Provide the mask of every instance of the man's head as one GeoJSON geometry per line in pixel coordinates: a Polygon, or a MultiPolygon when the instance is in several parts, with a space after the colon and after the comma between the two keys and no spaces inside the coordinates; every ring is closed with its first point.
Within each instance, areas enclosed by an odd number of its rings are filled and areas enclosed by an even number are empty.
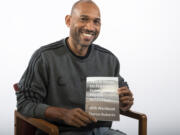
{"type": "Polygon", "coordinates": [[[73,44],[77,44],[82,46],[87,47],[98,37],[100,30],[101,23],[100,16],[100,12],[98,7],[93,1],[89,0],[80,0],[74,4],[71,11],[71,15],[67,15],[65,19],[66,20],[66,24],[70,29],[70,33],[69,37],[71,41],[73,44]]]}

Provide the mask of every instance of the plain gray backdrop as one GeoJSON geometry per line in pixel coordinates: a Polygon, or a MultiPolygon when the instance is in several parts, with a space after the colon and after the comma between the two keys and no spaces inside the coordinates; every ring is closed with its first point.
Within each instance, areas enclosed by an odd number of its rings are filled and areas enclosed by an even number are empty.
{"type": "MultiPolygon", "coordinates": [[[[121,67],[121,74],[129,84],[130,88],[134,94],[135,101],[132,110],[144,113],[148,116],[148,135],[180,135],[180,107],[179,103],[180,87],[180,46],[180,0],[95,0],[101,9],[102,21],[101,33],[95,43],[99,44],[104,47],[112,51],[119,59],[121,67]]],[[[14,131],[14,117],[13,113],[16,108],[16,97],[12,85],[19,81],[28,64],[30,58],[34,51],[41,46],[54,42],[68,36],[69,30],[66,26],[64,19],[65,15],[70,13],[71,6],[76,0],[68,0],[64,1],[60,0],[5,0],[0,2],[0,61],[1,65],[0,76],[0,135],[12,135],[14,131]]],[[[121,121],[113,123],[113,128],[122,130],[130,135],[137,135],[137,121],[121,116],[121,121]]]]}

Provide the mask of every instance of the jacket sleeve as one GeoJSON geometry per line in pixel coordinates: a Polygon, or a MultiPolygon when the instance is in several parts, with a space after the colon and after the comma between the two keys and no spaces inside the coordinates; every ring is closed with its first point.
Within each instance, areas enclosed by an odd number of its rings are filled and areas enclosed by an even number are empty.
{"type": "Polygon", "coordinates": [[[28,117],[45,118],[44,115],[44,113],[46,109],[48,106],[47,104],[44,104],[44,99],[46,98],[47,94],[48,77],[47,66],[41,55],[41,54],[40,50],[37,50],[33,55],[26,70],[18,84],[18,89],[20,89],[16,92],[17,100],[17,110],[24,115],[28,117]]]}
{"type": "Polygon", "coordinates": [[[115,70],[113,71],[115,71],[115,75],[114,76],[119,78],[119,88],[125,86],[127,86],[129,89],[129,87],[126,81],[124,81],[124,78],[120,76],[120,65],[118,60],[115,56],[114,61],[114,66],[115,70]]]}

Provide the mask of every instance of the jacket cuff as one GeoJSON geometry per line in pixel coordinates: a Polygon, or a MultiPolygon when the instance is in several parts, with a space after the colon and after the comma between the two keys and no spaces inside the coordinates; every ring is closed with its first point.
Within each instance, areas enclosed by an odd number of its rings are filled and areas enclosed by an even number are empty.
{"type": "Polygon", "coordinates": [[[45,113],[46,109],[50,106],[49,105],[45,104],[38,104],[36,108],[34,113],[35,117],[45,119],[45,113]]]}

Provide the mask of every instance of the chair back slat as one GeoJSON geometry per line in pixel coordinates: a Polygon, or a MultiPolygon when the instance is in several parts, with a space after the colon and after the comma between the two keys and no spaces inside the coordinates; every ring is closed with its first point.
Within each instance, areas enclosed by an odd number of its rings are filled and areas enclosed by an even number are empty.
{"type": "Polygon", "coordinates": [[[15,91],[19,91],[18,84],[19,83],[17,83],[13,85],[13,87],[15,91]]]}

